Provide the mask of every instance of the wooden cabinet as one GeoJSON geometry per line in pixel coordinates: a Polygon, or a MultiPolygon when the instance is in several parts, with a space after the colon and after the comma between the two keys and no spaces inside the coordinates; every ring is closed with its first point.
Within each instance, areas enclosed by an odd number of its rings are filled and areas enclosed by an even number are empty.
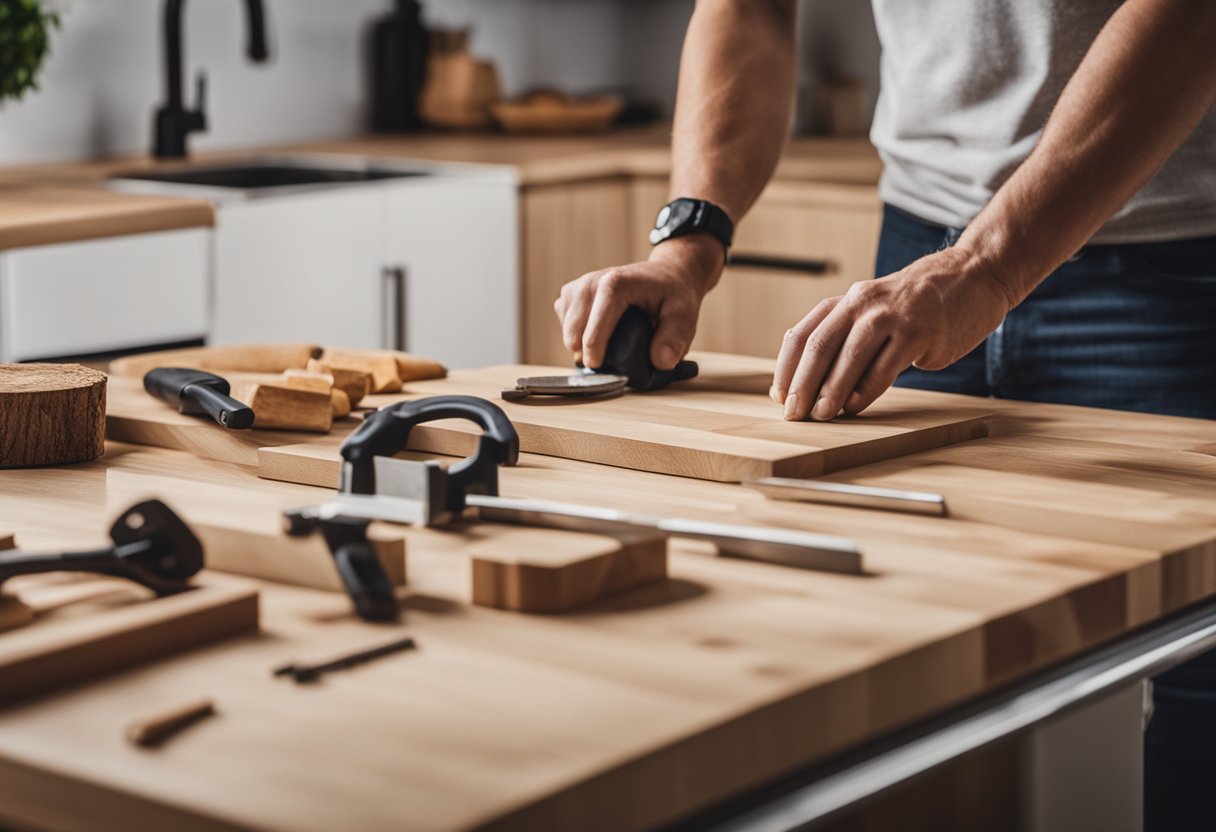
{"type": "MultiPolygon", "coordinates": [[[[871,278],[881,220],[881,207],[874,185],[842,185],[778,180],[772,183],[737,228],[731,264],[703,305],[693,349],[772,357],[778,352],[784,332],[823,299],[844,293],[853,282],[871,278]]],[[[633,186],[633,259],[645,258],[648,247],[645,236],[657,207],[667,199],[667,182],[660,179],[638,179],[633,186]]]]}
{"type": "MultiPolygon", "coordinates": [[[[881,219],[881,206],[874,185],[843,185],[779,180],[772,183],[737,229],[732,264],[704,303],[694,348],[768,357],[775,356],[784,332],[823,299],[843,293],[852,282],[871,278],[881,219]]],[[[524,360],[530,363],[566,364],[570,362],[552,306],[563,284],[590,270],[646,259],[650,248],[646,237],[659,207],[667,201],[668,187],[665,177],[633,177],[532,187],[522,191],[524,311],[524,360]]]]}
{"type": "Polygon", "coordinates": [[[211,229],[197,228],[14,249],[0,253],[0,361],[8,362],[110,352],[114,350],[201,339],[207,330],[207,294],[211,229]]]}
{"type": "Polygon", "coordinates": [[[589,271],[630,262],[634,224],[631,217],[631,181],[623,177],[584,182],[528,187],[521,191],[524,296],[522,321],[524,360],[529,363],[570,365],[572,355],[564,347],[553,304],[565,283],[589,271]]]}

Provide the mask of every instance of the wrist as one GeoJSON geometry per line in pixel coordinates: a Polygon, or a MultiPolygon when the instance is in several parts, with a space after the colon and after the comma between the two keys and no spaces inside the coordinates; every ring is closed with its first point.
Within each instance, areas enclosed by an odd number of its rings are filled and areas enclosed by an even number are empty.
{"type": "Polygon", "coordinates": [[[667,264],[677,268],[690,279],[699,293],[703,296],[717,283],[725,264],[726,252],[722,243],[709,233],[695,232],[677,237],[670,238],[654,246],[651,251],[647,261],[667,264]]]}

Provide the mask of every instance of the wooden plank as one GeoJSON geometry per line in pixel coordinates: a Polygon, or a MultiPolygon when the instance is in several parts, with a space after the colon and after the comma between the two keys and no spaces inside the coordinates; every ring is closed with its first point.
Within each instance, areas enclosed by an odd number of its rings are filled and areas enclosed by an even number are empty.
{"type": "MultiPolygon", "coordinates": [[[[958,404],[961,397],[940,398],[941,394],[903,389],[890,390],[866,414],[825,423],[793,423],[782,420],[778,409],[757,387],[767,390],[769,378],[757,373],[739,373],[726,358],[710,355],[702,377],[683,388],[593,402],[540,400],[526,403],[498,402],[515,424],[523,451],[661,473],[728,482],[771,476],[812,476],[987,435],[988,409],[958,404]]],[[[264,448],[258,459],[262,477],[333,486],[335,474],[324,469],[324,447],[336,450],[342,439],[335,436],[294,447],[264,448]],[[303,458],[297,466],[286,460],[297,453],[303,458]]],[[[411,384],[411,396],[461,393],[492,399],[519,376],[558,373],[554,368],[518,366],[454,372],[448,380],[411,384]]],[[[421,425],[412,432],[410,448],[462,457],[473,452],[479,429],[470,423],[455,421],[421,425]]],[[[368,404],[383,406],[401,398],[372,396],[368,404]]]]}
{"type": "MultiPolygon", "coordinates": [[[[5,634],[0,641],[0,701],[7,702],[244,632],[256,631],[258,624],[258,595],[256,587],[202,576],[193,590],[160,599],[128,582],[114,581],[130,591],[120,603],[109,596],[92,604],[83,602],[60,608],[36,617],[31,623],[5,634]]],[[[11,590],[19,597],[60,576],[34,576],[11,580],[11,590]]]]}

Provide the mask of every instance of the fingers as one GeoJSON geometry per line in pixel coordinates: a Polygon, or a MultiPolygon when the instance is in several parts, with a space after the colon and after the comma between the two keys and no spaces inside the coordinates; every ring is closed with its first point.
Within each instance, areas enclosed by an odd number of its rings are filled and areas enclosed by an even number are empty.
{"type": "Polygon", "coordinates": [[[785,333],[777,361],[773,384],[770,390],[770,396],[779,404],[785,404],[789,388],[796,370],[801,360],[807,340],[814,331],[838,304],[841,298],[835,297],[821,302],[797,324],[785,333]]]}
{"type": "Polygon", "coordinates": [[[818,394],[822,384],[847,337],[853,324],[845,306],[838,304],[834,310],[818,325],[806,340],[796,369],[789,385],[784,405],[784,419],[794,421],[804,420],[818,403],[818,394]]]}
{"type": "Polygon", "coordinates": [[[809,412],[812,418],[819,421],[830,420],[838,414],[860,381],[887,342],[887,332],[865,320],[854,323],[815,397],[815,403],[809,412]]]}
{"type": "Polygon", "coordinates": [[[685,303],[670,299],[664,302],[660,310],[658,325],[652,342],[650,359],[652,364],[659,370],[671,370],[687,354],[695,334],[698,310],[685,303]]]}
{"type": "Polygon", "coordinates": [[[900,373],[912,364],[907,349],[894,341],[888,340],[845,400],[844,407],[845,412],[851,415],[859,414],[870,405],[892,385],[900,373]]]}
{"type": "Polygon", "coordinates": [[[561,322],[563,343],[567,349],[576,354],[580,353],[583,348],[582,340],[590,312],[592,296],[588,282],[585,277],[565,286],[554,306],[561,322]]]}
{"type": "Polygon", "coordinates": [[[620,273],[611,270],[601,275],[586,319],[585,328],[581,336],[584,364],[592,369],[602,366],[608,342],[617,323],[628,305],[620,273]]]}

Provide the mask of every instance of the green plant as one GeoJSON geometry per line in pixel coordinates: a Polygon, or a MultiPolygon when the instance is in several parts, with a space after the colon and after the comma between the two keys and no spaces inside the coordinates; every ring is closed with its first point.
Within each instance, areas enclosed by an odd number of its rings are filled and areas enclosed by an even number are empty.
{"type": "Polygon", "coordinates": [[[20,99],[28,90],[37,89],[37,76],[49,51],[49,30],[60,23],[57,13],[45,10],[41,0],[0,0],[0,101],[7,99],[20,99]]]}

